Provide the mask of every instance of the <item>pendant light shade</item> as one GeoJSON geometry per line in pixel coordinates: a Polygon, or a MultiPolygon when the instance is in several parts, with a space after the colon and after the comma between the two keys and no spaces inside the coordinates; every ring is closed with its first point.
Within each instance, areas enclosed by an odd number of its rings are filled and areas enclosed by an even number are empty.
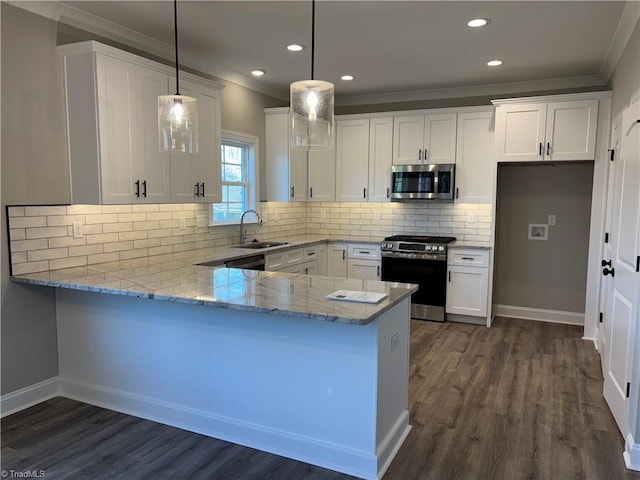
{"type": "Polygon", "coordinates": [[[158,114],[159,148],[161,152],[175,152],[198,153],[198,114],[196,98],[179,94],[178,44],[177,9],[177,0],[174,0],[174,30],[175,52],[176,86],[176,95],[162,95],[158,97],[158,114]]]}
{"type": "Polygon", "coordinates": [[[290,144],[291,148],[304,149],[329,149],[334,147],[334,85],[330,82],[314,80],[315,17],[315,0],[312,0],[312,33],[311,56],[311,80],[307,80],[295,82],[290,85],[291,140],[290,144]]]}

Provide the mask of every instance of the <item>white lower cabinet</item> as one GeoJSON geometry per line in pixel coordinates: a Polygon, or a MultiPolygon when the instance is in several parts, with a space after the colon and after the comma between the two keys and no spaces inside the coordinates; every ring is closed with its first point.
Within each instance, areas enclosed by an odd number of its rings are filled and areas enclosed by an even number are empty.
{"type": "Polygon", "coordinates": [[[349,244],[348,248],[347,273],[347,278],[356,278],[366,280],[380,280],[381,257],[379,245],[363,244],[349,244]]]}
{"type": "Polygon", "coordinates": [[[339,243],[331,243],[328,245],[327,262],[327,276],[333,277],[346,278],[347,276],[347,244],[339,243]]]}
{"type": "Polygon", "coordinates": [[[448,259],[447,285],[446,296],[446,313],[478,317],[486,317],[488,310],[488,288],[490,251],[477,249],[450,249],[448,259]]]}
{"type": "Polygon", "coordinates": [[[317,246],[317,269],[315,274],[323,276],[327,275],[328,248],[328,244],[322,244],[317,246]]]}
{"type": "Polygon", "coordinates": [[[265,255],[265,271],[277,271],[289,273],[316,275],[318,270],[318,246],[307,247],[271,253],[265,255]]]}

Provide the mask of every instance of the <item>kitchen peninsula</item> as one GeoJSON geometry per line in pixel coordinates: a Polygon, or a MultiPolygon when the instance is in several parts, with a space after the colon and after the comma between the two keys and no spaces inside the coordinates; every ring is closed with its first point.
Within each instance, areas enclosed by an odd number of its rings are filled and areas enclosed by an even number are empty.
{"type": "Polygon", "coordinates": [[[15,282],[56,287],[56,300],[59,364],[58,391],[60,395],[296,459],[367,479],[381,478],[408,433],[408,371],[410,295],[418,288],[414,285],[195,265],[209,258],[201,251],[189,252],[13,276],[15,282]],[[327,300],[326,295],[337,290],[356,290],[388,294],[378,305],[327,300]]]}

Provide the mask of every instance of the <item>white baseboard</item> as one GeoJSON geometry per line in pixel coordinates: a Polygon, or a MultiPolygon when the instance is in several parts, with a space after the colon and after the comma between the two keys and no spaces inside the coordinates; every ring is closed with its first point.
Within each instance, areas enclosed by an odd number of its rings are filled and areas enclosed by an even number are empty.
{"type": "Polygon", "coordinates": [[[58,377],[53,377],[43,381],[23,388],[7,394],[0,397],[0,417],[4,417],[20,411],[32,406],[43,402],[59,395],[59,388],[58,377]]]}
{"type": "MultiPolygon", "coordinates": [[[[151,398],[60,377],[60,395],[68,398],[205,435],[301,461],[369,480],[377,480],[376,475],[371,473],[377,471],[377,459],[374,454],[347,448],[341,445],[324,442],[251,423],[220,416],[151,398]]],[[[397,445],[398,449],[406,436],[408,429],[397,445]]]]}
{"type": "Polygon", "coordinates": [[[376,456],[379,460],[378,475],[378,479],[382,479],[398,451],[407,437],[412,427],[409,424],[409,412],[405,411],[398,419],[380,444],[376,451],[376,456]]]}
{"type": "Polygon", "coordinates": [[[558,323],[584,326],[584,313],[560,311],[518,306],[496,304],[493,307],[493,311],[496,316],[515,318],[547,322],[554,323],[558,323]]]}
{"type": "Polygon", "coordinates": [[[627,469],[638,471],[640,471],[640,443],[634,443],[634,439],[632,434],[628,432],[625,444],[625,451],[623,455],[625,463],[627,469]]]}

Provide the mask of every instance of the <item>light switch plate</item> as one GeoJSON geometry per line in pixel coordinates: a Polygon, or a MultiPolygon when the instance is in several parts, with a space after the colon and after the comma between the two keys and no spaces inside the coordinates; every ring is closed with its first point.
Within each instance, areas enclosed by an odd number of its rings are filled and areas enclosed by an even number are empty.
{"type": "Polygon", "coordinates": [[[548,225],[551,226],[555,226],[556,224],[556,215],[549,215],[548,218],[548,225]]]}
{"type": "Polygon", "coordinates": [[[206,216],[204,215],[198,215],[197,218],[197,228],[198,226],[200,228],[208,226],[206,224],[206,216]]]}
{"type": "Polygon", "coordinates": [[[82,222],[73,222],[73,238],[79,239],[78,238],[83,238],[82,224],[83,226],[82,222]]]}
{"type": "Polygon", "coordinates": [[[471,213],[467,215],[467,222],[472,223],[476,222],[475,221],[475,214],[471,213]]]}
{"type": "Polygon", "coordinates": [[[180,230],[185,230],[186,228],[186,219],[185,217],[181,217],[180,220],[180,230]]]}
{"type": "Polygon", "coordinates": [[[380,220],[381,218],[381,212],[377,211],[374,211],[373,216],[374,220],[380,220]]]}

